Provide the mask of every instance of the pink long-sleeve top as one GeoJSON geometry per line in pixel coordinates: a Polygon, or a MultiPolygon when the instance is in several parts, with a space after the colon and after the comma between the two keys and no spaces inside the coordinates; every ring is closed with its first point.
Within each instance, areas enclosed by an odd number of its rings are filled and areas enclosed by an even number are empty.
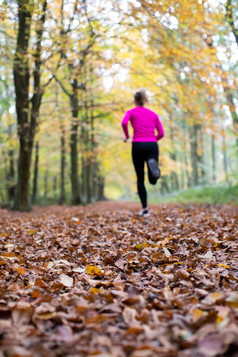
{"type": "Polygon", "coordinates": [[[122,127],[124,132],[127,139],[129,138],[128,125],[129,120],[133,128],[133,138],[132,142],[155,142],[161,139],[164,135],[164,131],[162,125],[158,116],[156,113],[149,109],[141,106],[136,107],[127,111],[124,116],[122,120],[122,127]],[[155,128],[157,131],[157,136],[155,133],[155,128]]]}

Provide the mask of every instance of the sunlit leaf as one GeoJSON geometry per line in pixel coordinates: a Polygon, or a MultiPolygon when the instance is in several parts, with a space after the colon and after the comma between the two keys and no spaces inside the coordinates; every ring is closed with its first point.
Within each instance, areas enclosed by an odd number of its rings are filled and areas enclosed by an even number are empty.
{"type": "Polygon", "coordinates": [[[103,273],[97,266],[93,266],[87,265],[86,268],[86,273],[92,275],[96,275],[100,276],[104,274],[103,273]]]}

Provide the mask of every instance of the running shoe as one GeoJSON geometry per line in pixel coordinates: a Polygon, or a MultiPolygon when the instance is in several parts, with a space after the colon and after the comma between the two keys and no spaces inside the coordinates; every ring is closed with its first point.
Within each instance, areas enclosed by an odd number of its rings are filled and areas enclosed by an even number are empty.
{"type": "Polygon", "coordinates": [[[142,209],[139,213],[139,216],[146,218],[150,216],[150,214],[147,208],[142,209]]]}
{"type": "Polygon", "coordinates": [[[155,179],[159,179],[160,177],[160,169],[159,169],[157,161],[154,159],[152,158],[148,160],[148,165],[152,175],[155,179]]]}

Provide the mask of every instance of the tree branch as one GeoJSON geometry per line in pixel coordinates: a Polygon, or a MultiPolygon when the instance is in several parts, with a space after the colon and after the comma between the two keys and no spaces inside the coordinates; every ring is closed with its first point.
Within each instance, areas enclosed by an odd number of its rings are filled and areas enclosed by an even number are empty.
{"type": "Polygon", "coordinates": [[[235,37],[237,45],[238,47],[238,30],[235,26],[233,15],[233,11],[232,0],[227,0],[225,7],[226,9],[226,15],[228,22],[235,37]]]}

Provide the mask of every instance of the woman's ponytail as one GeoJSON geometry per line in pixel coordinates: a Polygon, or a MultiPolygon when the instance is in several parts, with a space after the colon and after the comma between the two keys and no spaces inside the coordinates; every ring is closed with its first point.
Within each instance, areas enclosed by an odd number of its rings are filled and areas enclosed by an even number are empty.
{"type": "Polygon", "coordinates": [[[139,106],[144,106],[148,101],[148,99],[146,93],[144,89],[141,89],[135,93],[134,98],[136,102],[139,106]]]}

